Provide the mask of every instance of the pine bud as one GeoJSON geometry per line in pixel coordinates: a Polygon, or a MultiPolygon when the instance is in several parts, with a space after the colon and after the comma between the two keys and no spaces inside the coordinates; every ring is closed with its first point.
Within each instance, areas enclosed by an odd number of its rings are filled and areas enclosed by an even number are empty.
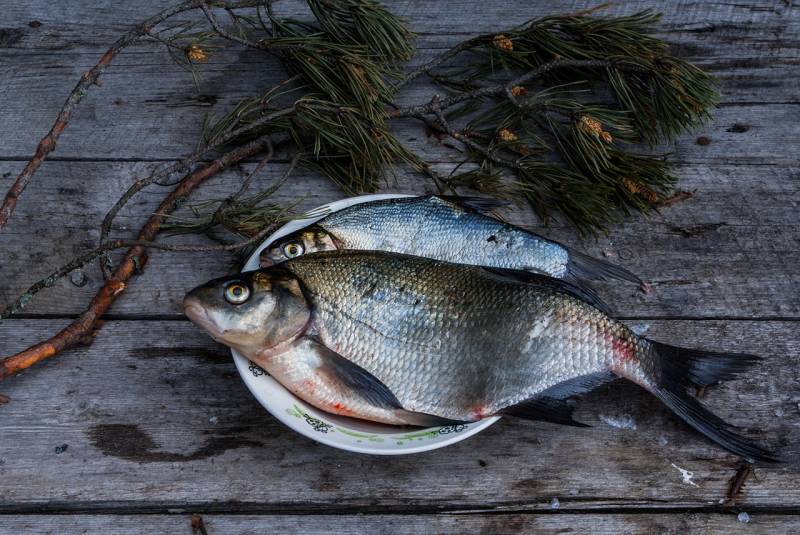
{"type": "Polygon", "coordinates": [[[595,119],[587,115],[580,117],[579,128],[585,132],[597,135],[600,135],[603,131],[601,123],[595,119]]]}
{"type": "Polygon", "coordinates": [[[511,94],[515,97],[524,96],[528,94],[528,90],[526,87],[522,86],[513,86],[511,90],[511,94]]]}
{"type": "Polygon", "coordinates": [[[652,203],[656,203],[659,195],[639,182],[626,177],[622,181],[623,185],[632,193],[639,195],[652,203]]]}
{"type": "Polygon", "coordinates": [[[511,39],[506,36],[502,34],[499,34],[493,37],[493,45],[502,50],[508,51],[512,51],[514,47],[511,39]]]}
{"type": "Polygon", "coordinates": [[[500,141],[507,142],[512,142],[517,140],[518,136],[513,132],[509,129],[503,128],[498,132],[497,136],[500,141]]]}
{"type": "Polygon", "coordinates": [[[208,57],[207,53],[200,46],[196,44],[192,44],[186,49],[185,53],[188,59],[192,61],[202,63],[207,61],[208,57]]]}
{"type": "Polygon", "coordinates": [[[606,143],[611,143],[613,139],[612,135],[608,132],[604,130],[602,124],[597,120],[589,116],[581,116],[579,123],[579,128],[586,133],[593,134],[606,143]]]}

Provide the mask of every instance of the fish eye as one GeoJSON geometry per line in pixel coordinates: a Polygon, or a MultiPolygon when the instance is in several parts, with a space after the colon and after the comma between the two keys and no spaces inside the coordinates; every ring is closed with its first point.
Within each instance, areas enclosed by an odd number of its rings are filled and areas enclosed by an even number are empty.
{"type": "Polygon", "coordinates": [[[297,242],[288,242],[282,246],[282,251],[284,255],[288,258],[294,258],[303,254],[304,252],[304,248],[302,244],[297,242]]]}
{"type": "Polygon", "coordinates": [[[226,300],[232,304],[241,304],[247,301],[250,295],[250,289],[241,282],[231,282],[226,287],[224,293],[226,300]]]}

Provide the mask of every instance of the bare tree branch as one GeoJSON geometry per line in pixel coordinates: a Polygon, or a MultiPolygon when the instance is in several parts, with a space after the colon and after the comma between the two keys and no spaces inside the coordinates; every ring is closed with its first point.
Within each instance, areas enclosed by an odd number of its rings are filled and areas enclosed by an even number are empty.
{"type": "MultiPolygon", "coordinates": [[[[95,296],[86,310],[73,322],[54,336],[0,361],[0,380],[15,374],[41,361],[54,356],[67,349],[90,341],[102,315],[125,289],[129,279],[143,269],[147,261],[147,249],[158,233],[164,220],[180,203],[188,195],[205,180],[231,165],[264,150],[268,145],[269,137],[261,137],[229,152],[203,167],[188,174],[164,200],[142,228],[119,266],[95,296]]],[[[96,250],[81,259],[106,252],[96,250]]],[[[24,296],[20,298],[26,303],[32,296],[24,296]]],[[[58,274],[71,265],[67,265],[53,274],[58,274]]],[[[42,286],[47,287],[47,278],[42,286]]]]}

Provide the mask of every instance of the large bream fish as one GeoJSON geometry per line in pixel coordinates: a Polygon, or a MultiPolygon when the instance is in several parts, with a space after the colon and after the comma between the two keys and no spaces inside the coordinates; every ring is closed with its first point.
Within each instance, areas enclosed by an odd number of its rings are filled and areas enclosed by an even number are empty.
{"type": "Polygon", "coordinates": [[[406,255],[360,251],[334,251],[301,256],[273,267],[214,280],[189,292],[183,302],[187,316],[217,339],[265,368],[269,374],[300,398],[327,412],[391,424],[432,425],[455,421],[470,422],[494,415],[510,415],[576,425],[568,399],[618,377],[633,381],[655,395],[687,423],[728,450],[749,459],[773,460],[772,454],[739,435],[686,392],[689,386],[703,386],[735,377],[758,359],[750,355],[683,349],[645,339],[581,299],[580,292],[566,282],[527,272],[454,264],[406,255]]]}
{"type": "Polygon", "coordinates": [[[267,267],[307,253],[338,249],[379,250],[415,255],[449,262],[534,271],[569,281],[582,287],[595,304],[602,306],[602,301],[583,283],[584,279],[620,279],[642,284],[641,279],[623,268],[570,249],[559,243],[481,213],[498,206],[496,201],[480,198],[431,196],[382,199],[358,204],[334,212],[314,224],[282,238],[261,253],[261,267],[267,267]]]}

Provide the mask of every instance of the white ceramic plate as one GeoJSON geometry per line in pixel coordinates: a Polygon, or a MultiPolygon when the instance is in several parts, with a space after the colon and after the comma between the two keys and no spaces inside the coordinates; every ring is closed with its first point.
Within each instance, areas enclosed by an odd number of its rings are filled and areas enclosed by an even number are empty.
{"type": "MultiPolygon", "coordinates": [[[[279,420],[294,430],[318,442],[349,451],[380,455],[395,455],[415,453],[436,449],[458,442],[481,431],[497,421],[500,417],[490,417],[478,422],[427,428],[395,427],[330,414],[316,409],[293,395],[258,366],[232,349],[234,362],[246,385],[263,407],[279,420]]],[[[276,240],[321,219],[326,214],[352,205],[374,200],[410,196],[395,194],[377,194],[354,197],[330,203],[312,211],[323,215],[311,218],[290,221],[265,240],[255,251],[243,267],[245,271],[259,269],[259,253],[276,240]]]]}

